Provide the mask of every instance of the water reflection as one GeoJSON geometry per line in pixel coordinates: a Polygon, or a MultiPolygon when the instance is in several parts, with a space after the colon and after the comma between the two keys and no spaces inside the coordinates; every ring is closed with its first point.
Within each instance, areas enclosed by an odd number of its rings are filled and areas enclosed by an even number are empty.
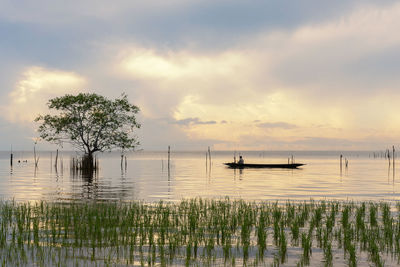
{"type": "Polygon", "coordinates": [[[240,168],[239,169],[233,168],[234,178],[235,181],[237,178],[237,176],[239,180],[242,180],[243,174],[244,169],[240,168]],[[238,176],[237,174],[238,172],[238,176]]]}
{"type": "MultiPolygon", "coordinates": [[[[396,167],[395,167],[395,164],[393,164],[393,185],[395,180],[396,167]]],[[[394,162],[393,162],[394,163],[394,162]]]]}
{"type": "Polygon", "coordinates": [[[393,181],[390,183],[394,184],[395,182],[396,172],[396,168],[395,164],[391,165],[390,163],[387,169],[388,169],[387,175],[388,179],[388,185],[390,182],[391,179],[393,181]]]}
{"type": "Polygon", "coordinates": [[[73,199],[102,200],[109,200],[126,199],[133,198],[132,192],[134,188],[126,182],[127,172],[122,168],[118,179],[114,179],[117,184],[118,185],[114,185],[108,181],[104,181],[104,177],[100,177],[99,172],[95,171],[91,172],[71,172],[71,178],[74,182],[73,189],[74,189],[70,197],[73,199]]]}
{"type": "MultiPolygon", "coordinates": [[[[396,182],[396,166],[392,163],[389,167],[387,161],[365,157],[352,157],[346,154],[346,159],[351,158],[351,169],[343,164],[340,179],[334,179],[338,174],[338,155],[295,155],[298,160],[308,164],[302,168],[293,170],[249,169],[228,169],[221,163],[231,161],[231,154],[214,152],[212,160],[204,166],[204,153],[175,152],[169,165],[165,160],[165,153],[138,153],[128,154],[121,167],[121,154],[104,154],[100,159],[100,169],[93,173],[71,172],[68,161],[56,169],[51,158],[42,157],[37,169],[32,162],[16,164],[11,168],[9,158],[0,159],[0,197],[4,199],[29,200],[41,199],[48,200],[90,199],[107,200],[127,200],[136,199],[148,201],[155,201],[161,199],[179,200],[190,197],[220,197],[243,198],[253,200],[273,200],[282,199],[303,200],[324,198],[365,200],[376,199],[400,200],[400,184],[396,182]]],[[[264,152],[262,157],[255,153],[245,155],[248,162],[286,162],[286,155],[274,154],[268,157],[264,152]]]]}

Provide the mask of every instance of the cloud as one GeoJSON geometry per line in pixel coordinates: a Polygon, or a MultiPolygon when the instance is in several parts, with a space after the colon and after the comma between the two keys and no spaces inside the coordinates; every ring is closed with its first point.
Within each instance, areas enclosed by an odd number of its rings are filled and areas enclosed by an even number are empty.
{"type": "Polygon", "coordinates": [[[155,118],[168,114],[177,120],[193,117],[197,117],[204,121],[222,120],[226,118],[209,118],[204,116],[203,112],[198,112],[195,108],[196,104],[200,104],[203,111],[205,102],[210,106],[225,106],[230,103],[245,100],[252,97],[249,93],[241,89],[248,86],[247,78],[242,76],[248,71],[242,67],[248,65],[245,55],[238,51],[229,51],[209,54],[183,50],[179,51],[169,50],[165,51],[141,47],[136,44],[126,44],[114,47],[114,53],[120,51],[116,57],[114,66],[109,69],[116,77],[140,84],[144,108],[147,115],[155,118]],[[187,105],[191,106],[192,112],[187,113],[187,105]]]}
{"type": "Polygon", "coordinates": [[[358,144],[359,146],[360,141],[351,140],[342,138],[334,138],[314,137],[306,137],[295,141],[291,144],[298,145],[305,147],[313,146],[314,147],[328,147],[332,149],[333,148],[338,147],[342,148],[351,147],[357,147],[358,144]]]}
{"type": "Polygon", "coordinates": [[[260,32],[281,29],[292,29],[305,24],[314,24],[335,18],[340,15],[349,13],[363,5],[371,3],[382,6],[390,4],[392,0],[375,1],[371,0],[334,1],[322,2],[318,0],[296,1],[257,1],[250,4],[244,1],[179,0],[161,1],[151,0],[147,1],[127,0],[121,0],[111,6],[107,0],[87,0],[77,3],[69,1],[59,2],[48,0],[42,0],[34,1],[22,0],[17,2],[13,1],[3,1],[0,11],[0,20],[14,24],[26,24],[30,29],[40,27],[40,30],[56,30],[63,29],[63,35],[73,32],[72,36],[78,39],[71,41],[89,40],[94,37],[103,37],[108,41],[112,39],[120,40],[124,38],[140,40],[144,42],[158,43],[159,46],[168,46],[181,47],[189,45],[214,50],[242,43],[243,39],[250,39],[260,32]]]}
{"type": "MultiPolygon", "coordinates": [[[[400,116],[398,119],[400,55],[398,49],[400,41],[396,26],[400,24],[400,4],[395,2],[349,1],[334,1],[328,4],[317,1],[309,1],[305,4],[294,3],[287,8],[287,3],[270,1],[266,4],[254,4],[207,1],[176,1],[164,3],[162,12],[155,9],[156,2],[125,1],[108,8],[90,1],[79,4],[55,4],[50,1],[42,1],[43,8],[32,8],[34,4],[24,1],[24,9],[8,1],[0,11],[0,20],[7,23],[1,28],[11,40],[6,48],[7,60],[17,56],[29,62],[24,65],[46,65],[52,68],[28,67],[17,80],[2,109],[4,118],[14,121],[30,121],[37,113],[45,111],[45,100],[58,95],[77,92],[86,85],[97,88],[98,92],[108,96],[122,92],[124,87],[132,102],[140,106],[145,122],[162,118],[168,122],[161,127],[169,127],[171,134],[178,141],[215,140],[225,145],[239,146],[251,140],[267,140],[288,146],[323,146],[323,140],[306,141],[316,134],[338,143],[342,139],[351,140],[381,138],[389,141],[400,134],[400,116]],[[296,129],[296,136],[290,131],[284,129],[296,129]],[[319,6],[330,13],[320,12],[319,6]]],[[[151,140],[151,131],[142,138],[151,140]]],[[[9,83],[2,82],[3,87],[10,88],[9,83]]],[[[8,63],[0,63],[8,69],[8,63]]]]}
{"type": "Polygon", "coordinates": [[[214,121],[202,121],[198,118],[197,117],[195,118],[187,118],[179,120],[176,120],[171,123],[181,125],[187,126],[192,125],[206,125],[215,124],[218,122],[214,121]]]}
{"type": "Polygon", "coordinates": [[[41,67],[33,66],[26,69],[22,74],[19,81],[16,84],[13,90],[8,94],[8,103],[1,107],[4,118],[13,122],[32,122],[35,117],[40,113],[46,112],[46,103],[48,99],[68,93],[73,94],[83,91],[86,84],[85,78],[73,72],[70,72],[58,70],[48,69],[41,67]]]}
{"type": "Polygon", "coordinates": [[[261,123],[257,124],[258,127],[265,128],[273,128],[290,129],[297,128],[297,126],[296,125],[284,122],[264,122],[266,123],[261,123]]]}
{"type": "Polygon", "coordinates": [[[347,102],[350,96],[360,96],[362,92],[366,97],[375,94],[377,90],[385,88],[393,91],[400,80],[391,70],[400,69],[400,64],[390,58],[398,58],[398,53],[394,51],[400,44],[400,37],[395,33],[400,20],[400,5],[399,3],[384,7],[364,6],[351,13],[333,20],[317,24],[303,25],[293,31],[282,31],[274,34],[268,33],[254,42],[259,44],[264,53],[259,57],[261,66],[268,60],[269,71],[263,73],[282,87],[300,91],[307,97],[320,99],[321,103],[336,101],[347,102]]]}
{"type": "MultiPolygon", "coordinates": [[[[395,74],[400,65],[392,60],[381,71],[377,69],[374,58],[378,57],[381,61],[380,65],[385,66],[385,57],[389,60],[391,55],[396,57],[397,50],[387,50],[400,44],[400,38],[394,33],[400,21],[400,3],[395,5],[380,7],[372,6],[362,7],[344,16],[320,23],[301,25],[296,29],[268,31],[256,35],[249,39],[243,40],[240,46],[234,45],[218,52],[198,51],[187,49],[172,49],[148,48],[135,44],[126,44],[116,49],[121,51],[116,61],[116,68],[121,78],[131,79],[161,91],[166,91],[171,95],[170,99],[174,98],[172,109],[178,105],[177,110],[183,110],[185,103],[198,104],[204,107],[214,106],[231,108],[235,106],[241,108],[251,103],[250,109],[262,105],[270,99],[279,105],[277,95],[290,95],[297,102],[306,106],[322,108],[329,102],[340,108],[354,101],[353,95],[361,98],[374,97],[378,90],[389,90],[395,93],[400,79],[395,74]],[[373,71],[380,71],[377,76],[373,71]],[[388,73],[393,73],[390,78],[388,73]]],[[[199,117],[204,114],[190,114],[191,117],[199,117]]],[[[239,112],[235,116],[241,116],[239,112]]]]}
{"type": "Polygon", "coordinates": [[[394,144],[397,148],[399,144],[398,139],[394,138],[383,139],[378,137],[368,136],[364,138],[328,137],[310,136],[302,137],[295,136],[288,138],[280,138],[275,136],[271,136],[263,135],[265,136],[242,135],[237,143],[222,143],[216,146],[218,149],[225,150],[233,150],[237,149],[246,150],[335,150],[342,151],[349,150],[356,151],[380,149],[384,149],[390,147],[394,144]]]}
{"type": "MultiPolygon", "coordinates": [[[[252,138],[276,138],[283,141],[294,141],[288,134],[281,131],[271,131],[267,137],[262,129],[297,129],[297,138],[306,137],[315,132],[334,140],[344,135],[352,140],[355,136],[364,137],[386,122],[387,116],[397,121],[389,111],[397,108],[394,100],[400,97],[397,87],[399,78],[394,76],[387,80],[376,76],[361,62],[380,53],[386,53],[389,48],[400,44],[400,38],[391,33],[396,32],[395,25],[400,24],[400,4],[379,8],[371,6],[365,7],[339,18],[318,24],[300,25],[297,29],[268,31],[243,41],[240,46],[233,46],[219,52],[195,51],[188,49],[167,49],[147,48],[134,44],[126,44],[117,48],[120,52],[115,59],[116,74],[123,79],[139,81],[153,103],[157,103],[158,114],[153,112],[153,116],[161,116],[167,111],[174,120],[188,126],[184,130],[190,139],[211,137],[215,139],[238,143],[241,137],[251,133],[252,138]],[[202,122],[229,120],[231,124],[218,124],[214,129],[197,127],[190,118],[197,118],[202,122]],[[383,99],[388,105],[383,109],[372,108],[377,104],[377,99],[383,99]],[[328,127],[316,129],[315,125],[322,124],[328,127]],[[273,121],[264,123],[252,124],[253,121],[273,121]],[[373,120],[373,123],[366,128],[366,122],[373,120]],[[387,98],[390,91],[392,101],[387,98]]],[[[396,63],[391,63],[390,67],[397,69],[396,63]]],[[[388,131],[381,135],[390,135],[388,131]]],[[[375,66],[373,60],[370,65],[375,66]]]]}
{"type": "MultiPolygon", "coordinates": [[[[207,146],[213,146],[214,144],[225,143],[225,141],[217,139],[206,138],[197,138],[193,139],[189,136],[183,131],[181,125],[172,123],[169,119],[165,118],[161,119],[150,119],[146,118],[141,120],[142,126],[138,133],[139,139],[142,147],[146,149],[150,149],[157,150],[162,149],[166,151],[169,144],[172,150],[202,150],[207,148],[207,146]]],[[[200,125],[197,127],[203,127],[209,125],[200,125]]],[[[214,127],[217,125],[211,125],[214,127]]]]}
{"type": "MultiPolygon", "coordinates": [[[[39,24],[54,24],[52,25],[46,25],[49,27],[69,24],[73,24],[77,22],[87,21],[116,20],[126,18],[130,13],[131,18],[145,14],[152,14],[155,9],[159,8],[165,11],[172,9],[186,6],[187,1],[177,0],[166,1],[161,2],[153,0],[145,1],[135,1],[123,0],[114,5],[109,5],[109,2],[105,0],[86,0],[79,3],[66,2],[60,3],[56,3],[50,0],[42,0],[34,2],[24,0],[17,4],[10,1],[5,1],[2,5],[0,12],[0,17],[9,21],[39,24]]],[[[198,1],[191,1],[192,4],[198,1]]]]}
{"type": "Polygon", "coordinates": [[[157,51],[153,49],[146,48],[133,45],[125,47],[119,56],[117,68],[125,77],[133,79],[140,79],[161,80],[176,81],[182,79],[199,79],[210,78],[210,76],[228,76],[240,68],[243,61],[243,56],[236,51],[232,53],[230,51],[209,55],[201,53],[197,54],[190,51],[157,51]]]}

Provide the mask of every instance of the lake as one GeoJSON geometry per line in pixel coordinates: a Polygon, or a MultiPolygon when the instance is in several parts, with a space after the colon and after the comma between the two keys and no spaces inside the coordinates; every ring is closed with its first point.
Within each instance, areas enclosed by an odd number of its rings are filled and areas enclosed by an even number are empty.
{"type": "Polygon", "coordinates": [[[168,167],[166,151],[157,152],[143,151],[127,153],[127,169],[124,162],[121,170],[120,153],[107,153],[99,154],[100,170],[93,178],[86,178],[72,174],[69,167],[71,158],[76,153],[68,152],[60,152],[59,164],[56,171],[54,166],[55,152],[39,152],[40,160],[37,168],[35,168],[32,152],[24,152],[14,152],[14,165],[10,167],[10,152],[0,152],[0,198],[21,201],[43,200],[52,201],[66,201],[80,199],[113,200],[140,200],[151,202],[160,200],[173,201],[194,197],[213,198],[221,198],[228,197],[234,199],[241,198],[247,200],[288,200],[297,201],[325,199],[367,201],[371,200],[397,202],[400,197],[399,175],[386,158],[372,158],[372,152],[347,152],[327,151],[323,152],[307,151],[245,151],[241,153],[247,163],[286,163],[293,154],[295,162],[308,164],[298,169],[250,169],[236,170],[225,167],[222,163],[233,161],[233,152],[211,151],[211,165],[206,160],[206,152],[171,152],[170,167],[168,167]],[[348,168],[343,164],[341,171],[339,157],[341,153],[349,162],[348,168]]]}

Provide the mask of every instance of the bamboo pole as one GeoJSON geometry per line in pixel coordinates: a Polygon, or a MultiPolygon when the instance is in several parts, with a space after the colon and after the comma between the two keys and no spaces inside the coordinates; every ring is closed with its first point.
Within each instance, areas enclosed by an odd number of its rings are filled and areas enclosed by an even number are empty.
{"type": "Polygon", "coordinates": [[[38,167],[39,157],[37,157],[36,150],[36,145],[34,145],[34,158],[35,168],[37,168],[38,167]]]}
{"type": "Polygon", "coordinates": [[[59,153],[57,148],[56,152],[55,163],[55,168],[57,172],[58,158],[58,153],[59,153]]]}
{"type": "Polygon", "coordinates": [[[393,153],[392,157],[393,159],[393,183],[395,179],[395,148],[393,144],[392,149],[393,153]]]}
{"type": "Polygon", "coordinates": [[[392,148],[392,152],[393,154],[392,153],[393,167],[395,164],[395,147],[393,144],[392,148]]]}
{"type": "Polygon", "coordinates": [[[13,164],[13,153],[12,144],[11,146],[10,161],[10,165],[12,168],[13,164]]]}
{"type": "Polygon", "coordinates": [[[168,146],[168,181],[170,181],[170,146],[168,146]]]}
{"type": "Polygon", "coordinates": [[[170,168],[170,146],[168,146],[168,171],[170,168]]]}

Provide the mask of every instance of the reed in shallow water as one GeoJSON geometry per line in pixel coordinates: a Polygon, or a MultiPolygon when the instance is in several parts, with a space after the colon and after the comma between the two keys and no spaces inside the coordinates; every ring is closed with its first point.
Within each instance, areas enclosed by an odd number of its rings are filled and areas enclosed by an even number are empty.
{"type": "Polygon", "coordinates": [[[114,202],[20,203],[12,201],[0,201],[0,262],[2,266],[59,265],[136,265],[146,266],[161,265],[252,265],[309,265],[316,261],[327,266],[343,265],[354,266],[361,262],[378,266],[382,266],[389,262],[399,263],[400,259],[400,204],[395,207],[387,203],[319,202],[312,201],[300,203],[289,202],[283,203],[263,202],[259,203],[225,199],[215,200],[197,198],[173,203],[114,202]],[[344,257],[332,257],[340,252],[344,257]]]}

